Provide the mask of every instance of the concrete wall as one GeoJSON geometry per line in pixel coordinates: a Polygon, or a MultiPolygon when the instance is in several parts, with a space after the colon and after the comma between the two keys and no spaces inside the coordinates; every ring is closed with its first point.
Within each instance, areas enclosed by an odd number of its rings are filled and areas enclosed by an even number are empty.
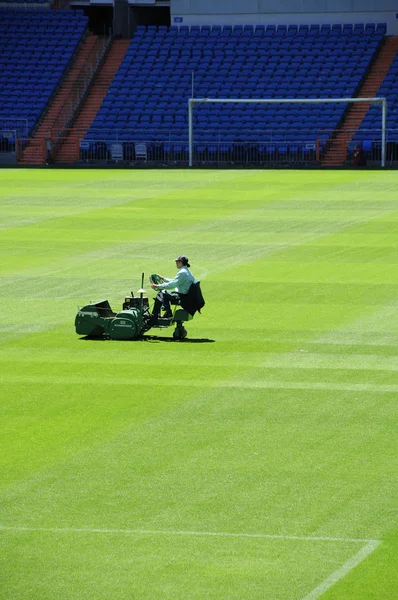
{"type": "Polygon", "coordinates": [[[398,34],[398,2],[394,0],[287,0],[282,1],[278,0],[170,0],[172,24],[195,25],[254,24],[312,24],[367,23],[387,23],[387,34],[398,34]]]}

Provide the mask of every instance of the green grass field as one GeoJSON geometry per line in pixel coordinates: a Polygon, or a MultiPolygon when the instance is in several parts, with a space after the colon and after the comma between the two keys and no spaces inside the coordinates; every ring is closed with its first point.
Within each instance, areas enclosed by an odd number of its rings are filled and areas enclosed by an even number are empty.
{"type": "Polygon", "coordinates": [[[398,596],[398,464],[397,460],[398,336],[398,173],[391,172],[244,171],[2,170],[0,174],[1,436],[0,596],[2,600],[153,600],[396,600],[398,596]],[[139,289],[142,272],[175,273],[174,257],[186,253],[207,300],[203,313],[187,324],[188,341],[170,342],[172,330],[152,330],[140,341],[127,342],[86,340],[76,335],[73,324],[78,305],[105,298],[118,311],[126,293],[139,289]]]}

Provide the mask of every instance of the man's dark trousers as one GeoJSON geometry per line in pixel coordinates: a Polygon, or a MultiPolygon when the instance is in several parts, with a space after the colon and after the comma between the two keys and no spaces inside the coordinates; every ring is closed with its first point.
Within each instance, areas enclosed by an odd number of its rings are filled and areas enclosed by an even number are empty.
{"type": "Polygon", "coordinates": [[[170,304],[177,305],[179,302],[179,294],[176,292],[171,292],[171,293],[166,290],[162,290],[156,296],[154,305],[153,314],[157,316],[160,314],[161,309],[162,305],[167,313],[172,311],[171,310],[170,304]]]}

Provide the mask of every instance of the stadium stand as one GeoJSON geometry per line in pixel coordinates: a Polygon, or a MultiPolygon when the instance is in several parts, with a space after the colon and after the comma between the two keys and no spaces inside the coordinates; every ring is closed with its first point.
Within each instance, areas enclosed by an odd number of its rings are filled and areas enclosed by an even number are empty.
{"type": "MultiPolygon", "coordinates": [[[[398,128],[398,59],[386,61],[381,71],[377,62],[392,38],[385,38],[386,24],[367,23],[351,25],[164,26],[139,26],[98,110],[91,107],[90,121],[81,126],[78,118],[74,121],[79,131],[71,130],[74,157],[81,139],[81,158],[107,159],[115,142],[123,144],[124,159],[143,158],[186,159],[188,148],[188,98],[192,96],[222,98],[334,98],[364,95],[373,86],[372,95],[386,96],[389,102],[388,129],[398,128]],[[145,151],[135,146],[143,142],[147,145],[145,151]],[[388,70],[381,87],[380,82],[388,70]]],[[[370,151],[376,142],[370,132],[380,130],[380,109],[376,107],[351,109],[347,104],[234,104],[197,105],[194,114],[195,151],[198,157],[230,157],[238,145],[255,148],[256,158],[272,159],[298,155],[312,159],[320,139],[323,164],[336,164],[345,160],[347,144],[363,143],[370,151]],[[354,123],[351,138],[343,133],[344,128],[354,123]]],[[[89,21],[80,10],[30,10],[25,8],[0,9],[0,128],[4,148],[15,147],[14,130],[20,139],[40,135],[40,125],[80,47],[89,21]]],[[[65,145],[57,160],[61,162],[75,161],[65,145]]],[[[89,96],[95,93],[96,79],[89,96]]]]}
{"type": "Polygon", "coordinates": [[[16,130],[19,137],[29,137],[31,133],[54,93],[84,35],[87,25],[87,20],[82,11],[58,10],[60,11],[42,10],[0,9],[0,129],[16,130]]]}
{"type": "MultiPolygon", "coordinates": [[[[333,138],[328,145],[323,157],[323,165],[328,166],[337,166],[343,164],[347,159],[347,153],[352,156],[354,148],[362,144],[360,138],[367,133],[378,139],[379,148],[381,143],[382,110],[380,106],[371,105],[367,102],[350,104],[347,111],[343,122],[338,130],[333,134],[333,138]],[[367,132],[361,126],[369,110],[370,106],[375,107],[375,115],[377,114],[377,121],[373,123],[371,131],[367,132]]],[[[362,85],[357,94],[357,98],[373,98],[379,96],[385,97],[390,101],[390,93],[380,94],[381,85],[393,63],[398,50],[398,36],[389,36],[384,38],[384,42],[367,72],[362,85]]],[[[370,150],[367,150],[369,159],[375,158],[370,150]]],[[[391,125],[392,120],[388,119],[391,125]]]]}
{"type": "MultiPolygon", "coordinates": [[[[316,98],[351,97],[355,95],[367,70],[379,48],[386,30],[385,24],[358,25],[244,26],[138,27],[123,61],[85,138],[86,146],[109,140],[163,142],[165,153],[182,148],[188,137],[188,119],[187,100],[192,94],[192,82],[195,97],[234,98],[316,98]]],[[[236,141],[264,141],[260,148],[263,153],[273,153],[273,144],[282,142],[305,151],[315,139],[318,131],[335,129],[341,121],[347,107],[344,103],[316,105],[266,105],[210,104],[199,106],[194,115],[195,141],[200,145],[198,151],[211,152],[215,143],[223,142],[226,153],[236,141]]]]}
{"type": "MultiPolygon", "coordinates": [[[[398,124],[398,38],[391,38],[393,60],[377,92],[377,97],[383,97],[387,98],[388,105],[387,120],[387,141],[389,138],[397,142],[398,124]]],[[[373,106],[369,110],[364,118],[358,131],[355,135],[353,142],[363,144],[365,152],[371,153],[374,144],[379,146],[380,142],[374,140],[374,132],[380,129],[380,110],[373,106]]]]}

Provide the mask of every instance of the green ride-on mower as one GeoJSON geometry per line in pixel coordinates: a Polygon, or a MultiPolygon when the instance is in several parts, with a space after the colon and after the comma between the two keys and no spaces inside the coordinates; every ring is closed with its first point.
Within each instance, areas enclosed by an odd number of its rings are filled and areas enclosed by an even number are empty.
{"type": "MultiPolygon", "coordinates": [[[[142,274],[141,287],[134,296],[133,292],[125,298],[120,312],[114,313],[107,299],[85,305],[78,310],[75,320],[76,333],[83,336],[121,340],[133,340],[139,338],[146,332],[153,328],[165,328],[175,325],[172,337],[176,340],[184,340],[188,334],[182,323],[193,319],[192,315],[180,306],[176,306],[174,313],[171,317],[153,317],[149,310],[149,300],[143,295],[147,292],[143,289],[144,279],[144,274],[142,274]]],[[[155,274],[150,276],[150,282],[161,283],[162,277],[155,274]]]]}

